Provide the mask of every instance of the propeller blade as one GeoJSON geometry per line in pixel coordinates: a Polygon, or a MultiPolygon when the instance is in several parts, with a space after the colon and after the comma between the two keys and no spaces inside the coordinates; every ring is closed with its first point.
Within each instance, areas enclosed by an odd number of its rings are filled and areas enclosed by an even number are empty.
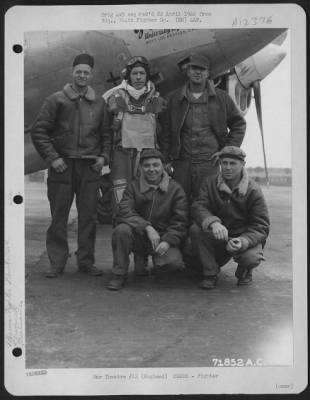
{"type": "Polygon", "coordinates": [[[267,164],[266,158],[266,154],[264,140],[263,124],[262,119],[261,95],[261,92],[260,81],[254,81],[252,85],[253,89],[255,102],[256,106],[257,116],[261,134],[264,160],[264,164],[266,180],[267,188],[269,185],[269,180],[267,164]]]}

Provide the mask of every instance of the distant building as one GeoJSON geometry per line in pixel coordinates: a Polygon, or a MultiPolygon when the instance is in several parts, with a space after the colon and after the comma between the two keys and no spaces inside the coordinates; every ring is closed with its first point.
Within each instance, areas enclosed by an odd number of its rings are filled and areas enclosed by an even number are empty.
{"type": "MultiPolygon", "coordinates": [[[[292,182],[291,172],[291,168],[268,168],[269,182],[270,185],[279,186],[291,186],[292,182]]],[[[247,170],[249,176],[261,185],[266,185],[265,169],[262,167],[248,167],[247,170]]],[[[39,171],[25,176],[26,181],[35,181],[39,182],[42,181],[46,181],[47,174],[47,170],[39,171]]],[[[109,171],[105,171],[106,174],[109,171]]]]}
{"type": "MultiPolygon", "coordinates": [[[[291,168],[268,168],[269,184],[275,186],[291,186],[292,182],[292,173],[291,168]]],[[[265,168],[261,167],[248,167],[247,170],[249,176],[257,182],[262,185],[266,184],[265,168]]]]}

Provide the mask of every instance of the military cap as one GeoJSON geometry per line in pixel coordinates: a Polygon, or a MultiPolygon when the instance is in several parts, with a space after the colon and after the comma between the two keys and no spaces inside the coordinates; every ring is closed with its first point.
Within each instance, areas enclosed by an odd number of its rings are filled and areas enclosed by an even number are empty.
{"type": "Polygon", "coordinates": [[[245,160],[246,154],[243,150],[236,146],[226,146],[220,151],[219,158],[223,158],[225,157],[237,159],[243,161],[245,160]]]}
{"type": "Polygon", "coordinates": [[[74,60],[73,63],[72,67],[73,67],[80,64],[84,64],[89,65],[92,69],[94,66],[94,58],[90,55],[86,53],[82,53],[82,54],[77,55],[74,60]]]}
{"type": "Polygon", "coordinates": [[[190,60],[187,66],[197,66],[204,69],[210,69],[211,63],[209,58],[204,56],[196,55],[190,55],[189,60],[190,60]]]}
{"type": "Polygon", "coordinates": [[[146,159],[153,158],[157,158],[164,162],[164,158],[162,153],[159,150],[155,149],[146,149],[142,151],[140,158],[140,163],[141,163],[146,159]]]}

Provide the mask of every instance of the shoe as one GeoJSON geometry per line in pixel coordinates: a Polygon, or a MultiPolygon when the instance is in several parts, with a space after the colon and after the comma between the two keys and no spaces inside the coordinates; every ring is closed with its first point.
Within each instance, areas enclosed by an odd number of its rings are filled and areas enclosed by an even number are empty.
{"type": "Polygon", "coordinates": [[[103,275],[103,271],[92,265],[90,266],[79,266],[78,269],[80,273],[84,273],[93,276],[99,276],[103,275]]]}
{"type": "Polygon", "coordinates": [[[58,267],[52,266],[50,265],[48,270],[45,276],[49,278],[54,278],[58,277],[58,275],[63,273],[64,271],[64,267],[58,267]]]}
{"type": "Polygon", "coordinates": [[[245,270],[243,276],[241,276],[238,280],[237,285],[240,286],[248,286],[252,284],[252,269],[247,269],[249,270],[245,270]]]}
{"type": "Polygon", "coordinates": [[[215,276],[208,276],[210,277],[206,277],[200,282],[199,287],[202,289],[211,290],[209,289],[214,289],[216,287],[217,277],[215,276]]]}
{"type": "Polygon", "coordinates": [[[113,274],[111,279],[108,284],[108,289],[110,290],[114,290],[116,291],[122,289],[125,284],[126,278],[124,275],[119,275],[113,274]]]}

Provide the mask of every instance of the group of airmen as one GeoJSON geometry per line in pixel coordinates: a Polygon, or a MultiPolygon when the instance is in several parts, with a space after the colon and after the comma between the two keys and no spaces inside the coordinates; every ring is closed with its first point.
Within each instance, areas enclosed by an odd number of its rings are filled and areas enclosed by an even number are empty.
{"type": "Polygon", "coordinates": [[[133,253],[134,271],[137,276],[149,275],[148,261],[151,256],[153,272],[172,272],[189,268],[198,269],[201,275],[199,287],[203,289],[215,289],[220,269],[232,258],[237,264],[235,275],[239,286],[251,285],[252,270],[260,264],[270,225],[267,207],[261,188],[249,178],[244,167],[246,155],[241,148],[246,129],[246,122],[226,91],[216,88],[209,78],[212,66],[209,58],[199,55],[189,55],[186,68],[187,82],[164,99],[160,96],[151,80],[148,60],[141,56],[132,57],[127,63],[121,84],[98,96],[90,85],[95,64],[93,56],[83,53],[75,57],[72,67],[72,81],[61,90],[47,97],[32,127],[32,140],[37,151],[48,164],[47,192],[51,213],[51,222],[47,232],[46,244],[49,261],[46,277],[55,278],[64,272],[69,255],[67,232],[68,217],[75,196],[78,217],[77,264],[79,272],[97,276],[102,275],[103,270],[95,266],[95,251],[98,193],[103,167],[109,166],[113,194],[111,202],[113,231],[111,240],[113,263],[107,289],[120,290],[126,285],[131,253],[133,253]]]}

